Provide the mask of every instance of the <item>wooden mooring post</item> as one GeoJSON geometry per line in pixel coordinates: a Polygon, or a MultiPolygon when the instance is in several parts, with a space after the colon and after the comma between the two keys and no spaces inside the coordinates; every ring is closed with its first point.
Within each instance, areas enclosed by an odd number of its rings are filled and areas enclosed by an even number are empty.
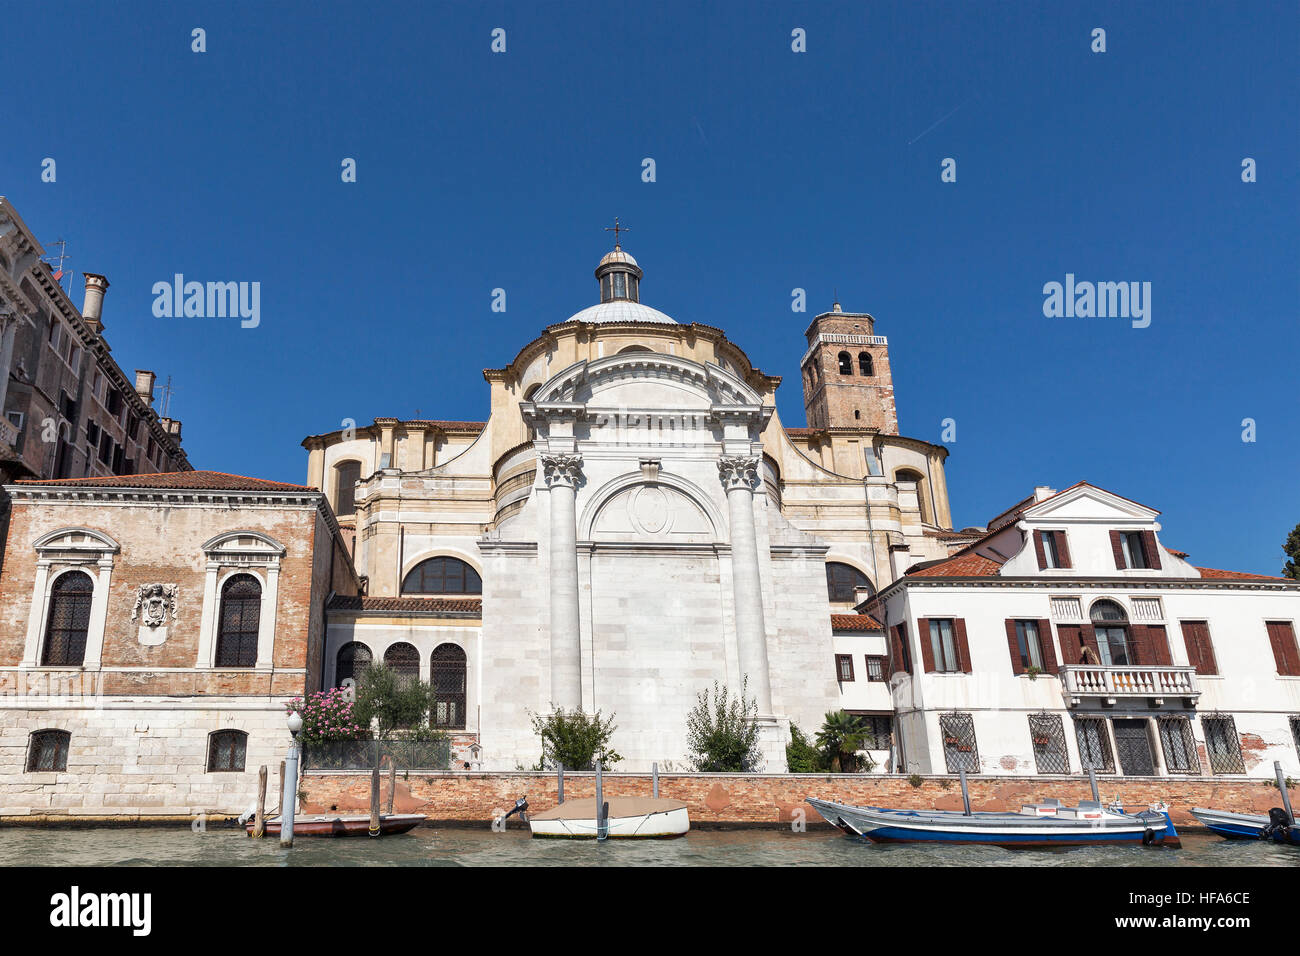
{"type": "Polygon", "coordinates": [[[652,796],[657,799],[659,796],[659,782],[657,762],[653,762],[652,765],[652,796]]]}
{"type": "Polygon", "coordinates": [[[1295,826],[1296,820],[1290,800],[1287,788],[1287,782],[1280,761],[1275,761],[1274,765],[1276,780],[1281,796],[1283,806],[1288,816],[1291,825],[1295,826]]]}
{"type": "Polygon", "coordinates": [[[380,835],[380,770],[377,762],[372,771],[370,802],[369,836],[376,837],[380,835]]]}
{"type": "Polygon", "coordinates": [[[1096,802],[1100,803],[1099,789],[1096,776],[1095,768],[1090,767],[1088,772],[1089,776],[1092,798],[1096,802]]]}
{"type": "Polygon", "coordinates": [[[562,765],[557,768],[557,803],[561,805],[564,801],[564,769],[562,765]]]}
{"type": "Polygon", "coordinates": [[[971,816],[971,807],[965,769],[959,769],[959,776],[964,808],[964,815],[971,816]]]}
{"type": "Polygon", "coordinates": [[[268,769],[266,765],[261,765],[259,769],[259,779],[257,800],[252,837],[261,838],[265,836],[266,813],[265,809],[268,780],[268,769]]]}
{"type": "Polygon", "coordinates": [[[395,762],[390,757],[389,778],[389,785],[386,814],[392,815],[394,811],[395,790],[396,780],[396,771],[395,762]]]}
{"type": "Polygon", "coordinates": [[[596,795],[596,838],[598,842],[604,841],[608,834],[608,806],[603,797],[602,763],[598,760],[595,765],[596,795]]]}

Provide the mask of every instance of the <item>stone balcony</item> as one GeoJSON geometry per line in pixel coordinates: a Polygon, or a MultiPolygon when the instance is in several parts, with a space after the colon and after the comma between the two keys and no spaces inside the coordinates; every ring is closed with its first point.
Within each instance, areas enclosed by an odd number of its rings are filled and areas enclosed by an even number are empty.
{"type": "Polygon", "coordinates": [[[1201,694],[1194,666],[1154,666],[1142,665],[1109,667],[1089,665],[1068,665],[1060,668],[1060,676],[1067,705],[1074,708],[1086,700],[1098,700],[1107,705],[1115,705],[1119,700],[1148,699],[1155,707],[1163,704],[1166,698],[1180,699],[1190,708],[1201,694]]]}

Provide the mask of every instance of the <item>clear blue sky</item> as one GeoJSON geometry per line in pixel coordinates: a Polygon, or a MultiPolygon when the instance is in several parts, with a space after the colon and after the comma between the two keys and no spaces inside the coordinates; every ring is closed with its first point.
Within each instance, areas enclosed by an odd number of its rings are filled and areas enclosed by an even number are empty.
{"type": "Polygon", "coordinates": [[[593,272],[615,214],[633,227],[625,245],[644,266],[643,300],[680,320],[721,326],[764,371],[786,377],[777,400],[786,425],[804,424],[798,365],[808,318],[838,294],[846,309],[871,312],[889,339],[903,433],[938,442],[943,418],[958,423],[947,474],[957,526],[980,524],[1042,483],[1062,488],[1082,478],[1163,510],[1163,540],[1203,565],[1277,574],[1297,508],[1298,186],[1297,4],[847,3],[83,3],[8,5],[0,186],[45,244],[66,237],[74,268],[107,274],[106,331],[120,364],[172,376],[187,449],[195,466],[298,482],[307,474],[302,437],[380,416],[484,419],[489,408],[482,368],[503,366],[544,327],[597,300],[593,272]],[[179,271],[193,279],[261,282],[261,327],[243,330],[235,320],[154,318],[151,285],[179,271]],[[1044,317],[1042,286],[1069,273],[1088,280],[1152,282],[1152,322],[1044,317]],[[810,313],[791,313],[791,288],[808,289],[810,313]],[[339,181],[344,156],[358,160],[358,183],[339,181]],[[507,29],[507,53],[490,53],[492,28],[507,29]],[[191,28],[206,29],[208,53],[191,53],[191,28]],[[492,288],[507,289],[508,312],[490,312],[492,288]],[[1092,28],[1107,29],[1107,53],[1090,52],[1092,28]],[[40,182],[42,158],[57,159],[57,183],[40,182]],[[957,159],[957,183],[939,182],[944,157],[957,159]],[[1242,158],[1258,161],[1258,183],[1241,182],[1242,158]],[[790,51],[793,28],[807,30],[807,54],[790,51]],[[641,182],[642,158],[657,160],[657,183],[641,182]],[[1243,418],[1257,421],[1257,442],[1241,441],[1243,418]]]}

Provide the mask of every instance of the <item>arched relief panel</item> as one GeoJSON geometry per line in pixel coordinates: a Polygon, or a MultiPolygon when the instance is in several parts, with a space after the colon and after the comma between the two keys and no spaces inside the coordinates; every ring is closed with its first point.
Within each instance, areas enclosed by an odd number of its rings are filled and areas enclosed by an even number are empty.
{"type": "Polygon", "coordinates": [[[654,481],[649,481],[638,471],[614,479],[599,490],[585,510],[579,523],[579,537],[584,540],[601,541],[662,541],[674,543],[709,543],[721,540],[724,525],[720,514],[702,490],[685,479],[660,474],[654,481]]]}

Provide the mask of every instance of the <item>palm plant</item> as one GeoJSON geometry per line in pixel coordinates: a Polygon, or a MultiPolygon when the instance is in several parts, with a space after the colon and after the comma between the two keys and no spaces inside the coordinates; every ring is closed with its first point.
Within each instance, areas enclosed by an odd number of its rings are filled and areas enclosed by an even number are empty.
{"type": "Polygon", "coordinates": [[[859,717],[841,710],[826,713],[824,723],[816,735],[816,741],[828,758],[832,772],[855,772],[857,765],[856,753],[861,747],[867,728],[859,717]]]}

